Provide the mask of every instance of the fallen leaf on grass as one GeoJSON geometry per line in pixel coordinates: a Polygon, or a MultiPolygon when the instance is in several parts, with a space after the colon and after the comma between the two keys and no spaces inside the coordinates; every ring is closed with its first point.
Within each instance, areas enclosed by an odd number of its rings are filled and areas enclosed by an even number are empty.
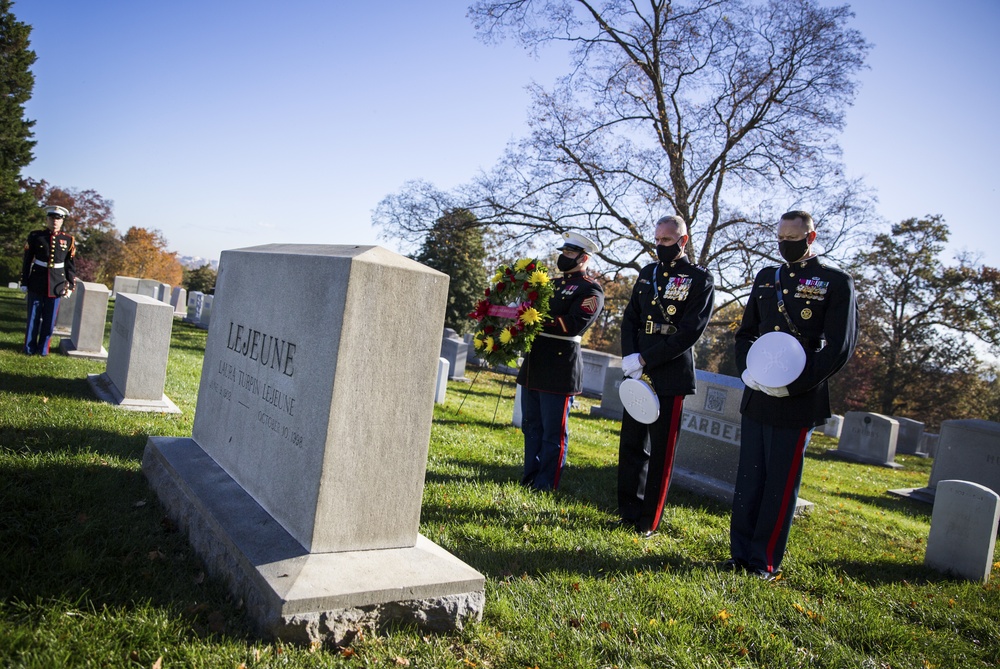
{"type": "Polygon", "coordinates": [[[724,608],[715,615],[715,619],[725,621],[732,617],[730,613],[724,608]]]}
{"type": "Polygon", "coordinates": [[[46,397],[42,397],[41,400],[43,404],[47,403],[48,402],[48,398],[46,397]]]}
{"type": "Polygon", "coordinates": [[[397,666],[410,666],[410,662],[409,659],[398,656],[394,658],[394,664],[397,666]]]}
{"type": "Polygon", "coordinates": [[[610,623],[606,621],[602,621],[599,625],[599,629],[602,631],[606,632],[610,631],[611,627],[610,623]]]}
{"type": "Polygon", "coordinates": [[[162,667],[162,661],[163,659],[161,655],[151,666],[151,669],[161,669],[162,667]]]}
{"type": "Polygon", "coordinates": [[[345,648],[341,651],[341,655],[346,658],[349,658],[355,655],[355,653],[354,649],[350,648],[345,648]]]}

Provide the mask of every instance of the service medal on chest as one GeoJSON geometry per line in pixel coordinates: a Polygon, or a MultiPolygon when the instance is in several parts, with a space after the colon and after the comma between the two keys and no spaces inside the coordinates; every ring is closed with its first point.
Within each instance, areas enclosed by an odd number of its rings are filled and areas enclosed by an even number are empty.
{"type": "Polygon", "coordinates": [[[806,308],[801,311],[800,315],[803,320],[810,320],[813,314],[812,309],[806,308]]]}

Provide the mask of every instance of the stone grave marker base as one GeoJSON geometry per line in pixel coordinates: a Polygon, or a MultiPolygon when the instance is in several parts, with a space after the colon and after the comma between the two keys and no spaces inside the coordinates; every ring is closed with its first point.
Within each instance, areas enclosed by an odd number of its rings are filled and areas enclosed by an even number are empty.
{"type": "Polygon", "coordinates": [[[162,395],[161,400],[152,400],[125,398],[105,371],[101,374],[89,374],[87,378],[88,383],[99,400],[112,404],[124,410],[176,414],[181,413],[180,409],[166,395],[162,395]]]}
{"type": "MultiPolygon", "coordinates": [[[[701,473],[681,467],[675,466],[671,476],[671,486],[676,485],[681,488],[726,504],[731,506],[734,496],[734,485],[729,482],[701,473]]],[[[796,500],[794,516],[804,515],[812,511],[816,504],[798,496],[796,500]]]]}
{"type": "Polygon", "coordinates": [[[72,341],[69,337],[65,337],[60,340],[59,347],[60,352],[71,357],[82,358],[107,361],[108,356],[108,352],[106,348],[102,346],[99,352],[95,351],[80,351],[76,349],[72,341]]]}
{"type": "Polygon", "coordinates": [[[897,463],[880,461],[862,456],[849,451],[834,449],[827,449],[825,454],[843,460],[864,464],[874,465],[887,468],[896,469],[902,469],[904,465],[897,463]]]}
{"type": "Polygon", "coordinates": [[[936,493],[936,488],[926,487],[921,488],[891,489],[887,491],[890,494],[902,498],[929,504],[934,504],[936,493]]]}
{"type": "Polygon", "coordinates": [[[169,515],[186,534],[209,572],[226,580],[232,592],[241,599],[261,636],[299,643],[349,644],[359,628],[373,630],[390,623],[409,623],[433,631],[461,630],[466,622],[481,620],[484,603],[484,576],[420,534],[414,547],[310,554],[289,534],[192,439],[177,437],[150,437],[142,461],[142,470],[169,515]]]}

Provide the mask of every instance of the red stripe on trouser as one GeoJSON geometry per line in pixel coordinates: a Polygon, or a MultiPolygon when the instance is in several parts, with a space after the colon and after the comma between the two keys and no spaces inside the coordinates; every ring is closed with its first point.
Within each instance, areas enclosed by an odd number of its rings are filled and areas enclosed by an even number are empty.
{"type": "Polygon", "coordinates": [[[565,451],[567,446],[566,429],[567,425],[569,404],[572,396],[566,396],[564,403],[560,428],[560,446],[553,483],[553,489],[558,488],[565,451]]]}
{"type": "Polygon", "coordinates": [[[774,571],[773,562],[774,552],[777,541],[785,524],[785,519],[789,504],[794,503],[790,498],[796,484],[804,459],[805,439],[809,432],[810,428],[803,428],[796,445],[796,458],[789,472],[786,480],[779,511],[776,517],[776,521],[769,540],[766,552],[767,566],[767,571],[774,571]]]}
{"type": "Polygon", "coordinates": [[[674,456],[674,452],[680,428],[680,419],[683,406],[684,396],[675,396],[671,413],[670,431],[668,435],[661,488],[655,515],[651,528],[655,528],[659,525],[669,486],[674,456]]]}

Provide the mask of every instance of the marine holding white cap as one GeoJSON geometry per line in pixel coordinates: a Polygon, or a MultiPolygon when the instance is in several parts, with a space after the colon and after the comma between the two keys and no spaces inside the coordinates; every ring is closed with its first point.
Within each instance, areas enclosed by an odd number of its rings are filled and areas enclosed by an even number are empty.
{"type": "Polygon", "coordinates": [[[654,536],[661,520],[670,480],[684,397],[695,392],[695,372],[692,348],[708,325],[714,302],[714,279],[708,271],[689,262],[684,252],[689,237],[686,222],[679,216],[664,216],[657,221],[654,234],[658,261],[641,268],[623,316],[621,329],[622,371],[626,377],[648,379],[660,403],[659,416],[651,423],[643,423],[625,411],[620,434],[618,477],[618,527],[633,531],[646,539],[654,536]]]}
{"type": "MultiPolygon", "coordinates": [[[[857,308],[853,280],[847,273],[822,263],[812,250],[817,234],[811,214],[797,209],[783,214],[777,224],[778,251],[786,263],[763,269],[755,278],[735,340],[736,363],[746,386],[741,405],[741,444],[730,529],[730,559],[721,564],[723,569],[746,571],[766,580],[774,580],[780,572],[800,486],[806,446],[814,426],[823,425],[831,414],[827,380],[845,365],[853,353],[858,335],[857,308]],[[768,386],[762,371],[757,379],[747,364],[754,342],[772,333],[784,333],[796,339],[802,348],[792,353],[806,358],[797,377],[780,386],[768,386]]],[[[773,356],[782,352],[768,351],[773,356]]]]}
{"type": "Polygon", "coordinates": [[[61,230],[69,211],[60,205],[50,205],[45,208],[49,228],[31,231],[25,244],[21,276],[22,291],[27,292],[27,325],[23,353],[47,356],[61,298],[69,295],[75,287],[76,276],[75,263],[76,248],[73,236],[61,230]]]}
{"type": "Polygon", "coordinates": [[[517,383],[522,386],[521,403],[525,453],[522,484],[536,490],[550,490],[558,488],[567,453],[569,412],[573,397],[583,391],[583,363],[580,348],[581,336],[598,318],[604,306],[604,293],[601,285],[584,271],[592,255],[598,248],[594,241],[576,232],[565,232],[557,265],[563,275],[553,281],[554,293],[549,303],[549,316],[535,340],[519,371],[517,383]]]}

